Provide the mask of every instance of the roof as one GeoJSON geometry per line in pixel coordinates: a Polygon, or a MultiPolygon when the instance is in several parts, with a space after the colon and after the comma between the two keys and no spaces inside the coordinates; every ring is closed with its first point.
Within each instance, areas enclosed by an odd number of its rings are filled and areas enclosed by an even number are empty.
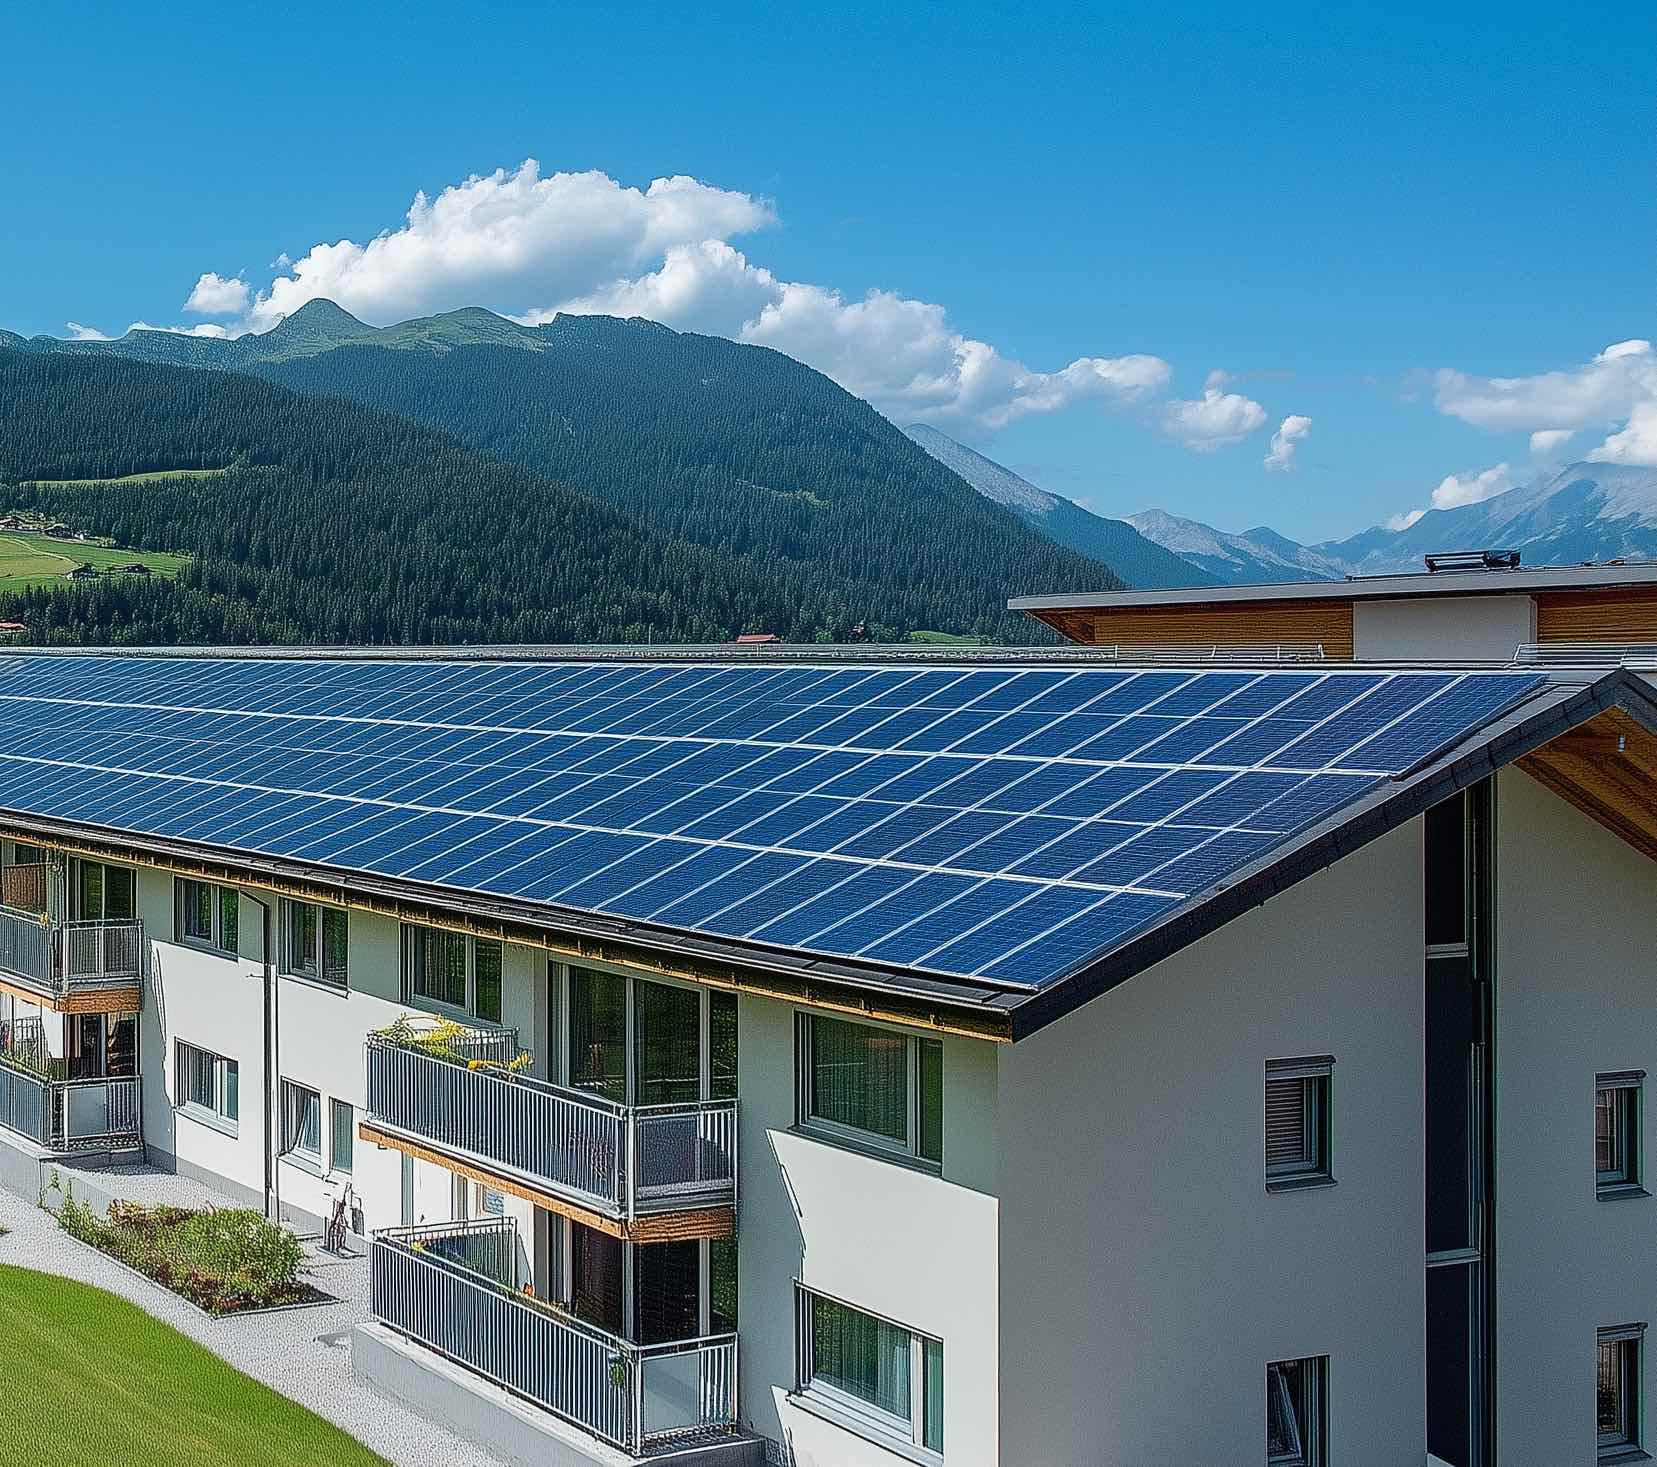
{"type": "Polygon", "coordinates": [[[1028,1032],[1474,779],[1614,704],[1657,727],[1649,688],[1621,669],[1107,666],[1084,654],[1019,662],[589,655],[561,659],[77,656],[16,652],[0,663],[0,816],[10,824],[369,879],[429,900],[467,902],[669,951],[715,952],[740,965],[1002,1012],[1010,1033],[1028,1032]]]}
{"type": "Polygon", "coordinates": [[[1657,563],[1526,568],[1507,570],[1423,572],[1317,581],[1078,593],[1014,597],[1008,601],[1009,609],[1028,612],[1073,609],[1127,609],[1161,605],[1196,605],[1308,600],[1313,601],[1383,599],[1424,596],[1453,596],[1526,593],[1544,591],[1648,587],[1657,592],[1657,563]]]}

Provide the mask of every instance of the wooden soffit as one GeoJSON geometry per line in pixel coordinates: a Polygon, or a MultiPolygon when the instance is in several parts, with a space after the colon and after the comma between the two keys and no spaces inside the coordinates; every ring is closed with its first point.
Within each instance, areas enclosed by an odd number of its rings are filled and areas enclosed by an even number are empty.
{"type": "Polygon", "coordinates": [[[138,985],[78,989],[60,997],[54,997],[6,975],[0,973],[0,991],[51,1012],[62,1013],[135,1014],[141,1010],[142,990],[138,985]]]}
{"type": "Polygon", "coordinates": [[[550,1192],[530,1186],[400,1135],[361,1121],[357,1133],[362,1140],[441,1167],[498,1192],[510,1195],[619,1239],[637,1244],[727,1238],[734,1233],[735,1215],[733,1207],[705,1207],[643,1216],[630,1220],[619,1220],[578,1205],[550,1192]]]}
{"type": "Polygon", "coordinates": [[[1516,761],[1521,769],[1579,810],[1652,859],[1657,860],[1657,737],[1620,709],[1610,709],[1516,761]]]}

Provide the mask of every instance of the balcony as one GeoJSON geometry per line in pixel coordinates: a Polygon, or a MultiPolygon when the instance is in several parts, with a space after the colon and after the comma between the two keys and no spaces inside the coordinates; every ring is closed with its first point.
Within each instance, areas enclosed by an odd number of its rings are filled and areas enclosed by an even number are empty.
{"type": "Polygon", "coordinates": [[[0,983],[21,997],[59,1012],[136,1012],[140,1005],[145,942],[143,922],[138,919],[99,921],[53,921],[37,911],[0,908],[0,983]]]}
{"type": "Polygon", "coordinates": [[[375,1234],[370,1250],[371,1312],[380,1324],[634,1457],[727,1438],[733,1430],[737,1411],[737,1338],[733,1333],[652,1346],[630,1344],[520,1291],[519,1238],[510,1219],[389,1229],[375,1234]]]}
{"type": "Polygon", "coordinates": [[[644,1106],[624,1106],[589,1092],[552,1085],[507,1068],[519,1054],[515,1030],[470,1030],[444,1043],[442,1055],[422,1047],[419,1033],[400,1026],[394,1036],[372,1035],[366,1044],[367,1106],[360,1133],[365,1140],[401,1149],[498,1184],[520,1196],[633,1242],[728,1236],[732,1230],[737,1182],[737,1121],[735,1100],[644,1106]]]}
{"type": "Polygon", "coordinates": [[[140,1081],[137,1077],[86,1079],[53,1078],[50,1069],[61,1065],[61,1060],[48,1067],[34,1068],[6,1055],[0,1055],[0,1126],[50,1151],[113,1150],[141,1145],[140,1081]]]}

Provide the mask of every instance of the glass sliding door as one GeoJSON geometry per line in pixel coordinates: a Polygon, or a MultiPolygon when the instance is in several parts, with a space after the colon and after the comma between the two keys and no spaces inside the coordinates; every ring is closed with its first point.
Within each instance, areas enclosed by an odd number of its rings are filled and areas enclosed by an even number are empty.
{"type": "Polygon", "coordinates": [[[699,990],[643,981],[635,981],[633,1103],[644,1106],[696,1102],[703,1094],[701,1066],[701,1019],[702,995],[699,990]]]}
{"type": "Polygon", "coordinates": [[[633,1341],[642,1344],[662,1344],[701,1336],[701,1244],[695,1240],[634,1246],[633,1251],[633,1341]]]}
{"type": "Polygon", "coordinates": [[[570,1222],[571,1303],[578,1317],[611,1334],[624,1335],[624,1245],[619,1239],[578,1222],[570,1222]]]}
{"type": "Polygon", "coordinates": [[[127,920],[136,916],[135,873],[131,868],[107,865],[100,862],[78,859],[75,863],[74,894],[74,917],[79,920],[127,920]]]}
{"type": "Polygon", "coordinates": [[[609,973],[576,967],[569,974],[569,1025],[568,1082],[572,1087],[594,1091],[620,1104],[627,1101],[628,1046],[627,1041],[628,980],[609,973]]]}

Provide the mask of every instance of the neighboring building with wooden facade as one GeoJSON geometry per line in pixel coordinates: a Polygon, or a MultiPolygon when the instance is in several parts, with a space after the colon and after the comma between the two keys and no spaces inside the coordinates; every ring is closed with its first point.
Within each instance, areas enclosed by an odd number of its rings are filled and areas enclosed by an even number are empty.
{"type": "Polygon", "coordinates": [[[1024,596],[1008,602],[1075,643],[1094,646],[1259,648],[1319,648],[1329,660],[1512,659],[1520,645],[1575,643],[1657,644],[1657,564],[1608,565],[1455,571],[1248,586],[1024,596]]]}

